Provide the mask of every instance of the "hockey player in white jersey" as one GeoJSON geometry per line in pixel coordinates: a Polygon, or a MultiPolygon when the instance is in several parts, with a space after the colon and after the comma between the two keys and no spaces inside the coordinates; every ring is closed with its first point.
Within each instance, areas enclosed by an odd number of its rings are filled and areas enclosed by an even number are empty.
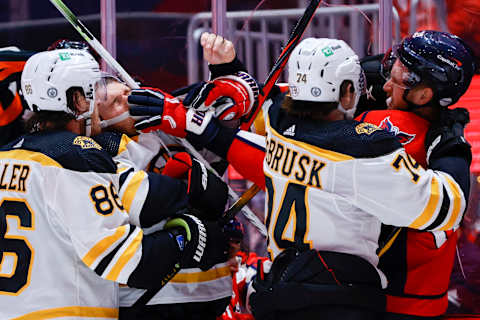
{"type": "Polygon", "coordinates": [[[81,50],[59,50],[38,53],[28,60],[22,75],[22,91],[31,110],[35,112],[30,122],[32,132],[15,140],[0,150],[0,165],[2,172],[0,181],[0,234],[2,243],[0,271],[0,318],[5,319],[88,319],[118,319],[118,283],[135,287],[148,288],[159,286],[178,265],[195,264],[205,269],[211,265],[208,260],[225,253],[214,253],[208,243],[222,240],[223,236],[219,228],[188,214],[179,214],[167,222],[165,230],[145,235],[140,228],[130,224],[125,202],[120,201],[119,192],[122,180],[110,155],[97,143],[86,135],[100,132],[98,113],[95,103],[102,99],[103,86],[98,64],[89,53],[81,50]]]}
{"type": "MultiPolygon", "coordinates": [[[[381,222],[424,230],[448,230],[458,226],[462,218],[469,189],[468,183],[463,180],[469,169],[468,155],[444,153],[448,143],[441,137],[428,139],[426,146],[429,151],[429,170],[425,170],[408,155],[394,136],[373,125],[350,120],[362,89],[362,72],[356,55],[343,41],[311,38],[302,41],[294,51],[289,61],[289,94],[275,93],[264,105],[266,138],[249,133],[220,127],[209,115],[185,123],[185,129],[196,143],[203,144],[233,164],[240,173],[266,189],[267,197],[265,222],[269,232],[269,250],[273,263],[270,273],[265,274],[260,270],[250,302],[256,319],[375,319],[384,309],[385,298],[381,291],[387,280],[377,267],[378,259],[376,253],[381,222]]],[[[169,126],[160,122],[155,125],[151,122],[148,130],[169,126]]]]}
{"type": "MultiPolygon", "coordinates": [[[[120,319],[127,319],[133,318],[140,319],[191,319],[195,318],[214,319],[225,311],[232,293],[232,279],[230,269],[226,259],[207,271],[203,271],[198,268],[191,268],[183,269],[174,277],[157,293],[147,301],[143,301],[144,290],[124,287],[120,288],[120,319]]],[[[168,159],[184,149],[179,143],[177,139],[161,132],[146,133],[138,134],[134,126],[134,121],[129,112],[128,98],[141,99],[154,99],[160,97],[165,97],[162,103],[169,104],[180,103],[180,101],[155,88],[145,88],[131,91],[124,83],[111,77],[107,85],[107,96],[104,102],[99,104],[99,113],[102,120],[102,126],[105,131],[110,132],[95,137],[96,141],[107,148],[120,166],[127,166],[130,162],[136,169],[162,173],[168,159]]],[[[221,44],[216,46],[210,45],[210,55],[205,57],[210,62],[222,63],[229,62],[236,56],[230,41],[218,41],[221,37],[205,41],[206,35],[202,35],[204,47],[216,41],[221,44]]],[[[205,199],[207,203],[222,202],[222,196],[218,192],[216,197],[205,199]]],[[[197,203],[191,203],[193,207],[205,211],[205,206],[197,203]]],[[[215,210],[208,208],[212,215],[215,210]]],[[[134,170],[129,175],[135,175],[134,170]]]]}

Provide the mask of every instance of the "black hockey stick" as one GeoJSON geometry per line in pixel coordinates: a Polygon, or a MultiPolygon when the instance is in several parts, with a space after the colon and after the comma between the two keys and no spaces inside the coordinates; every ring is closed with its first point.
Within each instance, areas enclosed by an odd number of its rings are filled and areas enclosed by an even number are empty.
{"type": "MultiPolygon", "coordinates": [[[[269,94],[287,63],[291,53],[298,43],[312,19],[316,10],[322,2],[322,0],[311,0],[310,4],[306,8],[303,15],[297,22],[290,35],[290,38],[277,59],[269,73],[262,89],[259,95],[258,102],[254,105],[253,109],[247,119],[240,126],[242,130],[248,130],[255,119],[258,113],[269,94]]],[[[257,185],[252,185],[246,192],[242,194],[236,202],[224,213],[223,220],[227,221],[231,219],[261,190],[257,185]]]]}
{"type": "Polygon", "coordinates": [[[241,126],[241,129],[248,130],[252,124],[268,95],[278,79],[286,64],[290,55],[300,40],[313,17],[317,8],[319,7],[323,0],[311,0],[300,20],[296,24],[290,35],[289,39],[273,66],[265,81],[263,89],[259,94],[258,103],[253,108],[246,120],[241,126]]]}
{"type": "MultiPolygon", "coordinates": [[[[264,86],[263,91],[259,96],[259,99],[256,105],[255,117],[280,75],[287,62],[290,55],[294,48],[298,43],[300,39],[310,22],[317,8],[321,4],[322,0],[312,0],[303,15],[297,23],[294,28],[287,44],[278,58],[268,76],[264,86]]],[[[259,186],[253,185],[243,194],[239,198],[224,214],[221,220],[223,221],[227,221],[235,216],[260,190],[259,186]]],[[[139,308],[146,305],[164,286],[168,281],[162,282],[162,284],[159,288],[152,290],[148,290],[137,300],[133,306],[133,308],[139,308]]],[[[168,280],[172,279],[180,269],[176,267],[168,277],[168,280]]],[[[253,122],[254,117],[252,115],[250,121],[253,122]]]]}

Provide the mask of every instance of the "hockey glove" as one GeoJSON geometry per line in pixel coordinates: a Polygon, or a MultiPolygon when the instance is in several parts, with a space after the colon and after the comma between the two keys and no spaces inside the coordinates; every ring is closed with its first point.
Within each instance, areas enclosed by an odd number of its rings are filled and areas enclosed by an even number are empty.
{"type": "Polygon", "coordinates": [[[427,133],[425,141],[425,145],[427,153],[427,164],[429,164],[436,159],[449,156],[463,157],[470,165],[472,158],[471,147],[464,137],[464,126],[469,123],[469,115],[468,110],[461,108],[456,108],[454,109],[446,109],[442,111],[439,121],[432,124],[427,133]]]}
{"type": "Polygon", "coordinates": [[[214,116],[220,120],[230,120],[239,119],[249,113],[257,100],[259,92],[259,88],[255,80],[247,72],[238,72],[233,75],[223,76],[208,82],[201,82],[191,87],[183,102],[186,107],[191,107],[201,111],[205,111],[210,109],[214,109],[214,116]]]}
{"type": "Polygon", "coordinates": [[[181,214],[166,223],[164,229],[172,232],[176,234],[176,238],[182,251],[180,266],[183,268],[192,268],[197,267],[203,270],[207,270],[218,263],[227,261],[228,257],[228,242],[220,226],[215,222],[202,221],[199,218],[189,214],[181,214]]]}
{"type": "Polygon", "coordinates": [[[187,179],[188,183],[188,187],[187,191],[189,198],[189,206],[200,211],[199,215],[207,219],[216,219],[223,214],[228,197],[228,189],[226,183],[211,172],[201,163],[185,152],[179,152],[167,161],[164,168],[163,173],[168,176],[179,179],[187,179]]]}
{"type": "Polygon", "coordinates": [[[158,89],[145,87],[146,88],[133,89],[128,99],[130,106],[130,114],[135,117],[143,117],[135,122],[135,128],[139,131],[145,133],[160,130],[168,134],[183,138],[186,137],[185,125],[186,123],[186,110],[178,99],[158,89]]]}

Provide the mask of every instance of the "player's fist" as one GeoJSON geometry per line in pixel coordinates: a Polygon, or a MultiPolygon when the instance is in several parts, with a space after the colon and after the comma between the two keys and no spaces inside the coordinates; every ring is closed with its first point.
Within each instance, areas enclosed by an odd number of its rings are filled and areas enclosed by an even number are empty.
{"type": "Polygon", "coordinates": [[[242,72],[235,73],[237,74],[220,77],[208,82],[201,82],[191,87],[183,102],[186,107],[192,107],[195,109],[203,111],[210,109],[214,109],[214,116],[220,120],[228,120],[239,119],[248,114],[251,110],[258,97],[259,92],[259,88],[256,82],[248,73],[242,72]]]}
{"type": "Polygon", "coordinates": [[[201,36],[200,43],[203,48],[204,59],[210,64],[220,64],[229,63],[233,61],[236,55],[233,43],[219,35],[212,33],[205,32],[201,36]]]}
{"type": "Polygon", "coordinates": [[[186,109],[178,99],[158,89],[145,87],[145,88],[136,89],[132,90],[128,100],[130,107],[130,114],[135,117],[141,117],[141,119],[136,121],[135,128],[139,131],[144,133],[154,131],[161,130],[168,134],[184,138],[186,135],[185,127],[186,123],[186,109]]]}

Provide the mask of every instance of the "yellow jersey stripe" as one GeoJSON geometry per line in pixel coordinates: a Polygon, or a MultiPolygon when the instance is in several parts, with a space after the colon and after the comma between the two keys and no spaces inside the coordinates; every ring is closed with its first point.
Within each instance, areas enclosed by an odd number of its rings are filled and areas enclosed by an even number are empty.
{"type": "Polygon", "coordinates": [[[272,133],[274,135],[278,138],[298,147],[306,150],[325,159],[335,162],[351,160],[355,159],[354,157],[344,154],[328,150],[311,145],[310,144],[287,138],[279,134],[276,130],[271,127],[269,122],[269,118],[267,116],[267,126],[272,133]]]}
{"type": "Polygon", "coordinates": [[[107,280],[116,281],[121,271],[128,262],[134,255],[137,250],[141,244],[143,236],[143,232],[139,229],[138,233],[128,246],[127,248],[119,258],[106,277],[107,280]]]}
{"type": "Polygon", "coordinates": [[[411,228],[418,229],[422,226],[426,224],[431,219],[435,212],[435,210],[440,199],[440,192],[439,183],[437,179],[433,176],[431,184],[431,192],[429,200],[426,207],[423,211],[421,215],[417,217],[409,227],[411,228]]]}
{"type": "Polygon", "coordinates": [[[456,183],[454,183],[449,177],[445,177],[449,185],[454,197],[453,209],[450,218],[445,226],[440,229],[441,230],[448,230],[452,229],[460,213],[461,205],[461,194],[456,183]]]}
{"type": "Polygon", "coordinates": [[[140,171],[136,172],[128,183],[128,184],[122,198],[122,203],[127,212],[130,212],[130,210],[132,203],[139,188],[142,182],[146,175],[147,174],[143,171],[140,171]]]}
{"type": "Polygon", "coordinates": [[[220,268],[213,268],[203,272],[187,273],[179,273],[174,277],[169,282],[176,283],[194,283],[210,281],[218,279],[226,276],[230,277],[231,275],[229,266],[225,266],[220,268]]]}
{"type": "Polygon", "coordinates": [[[56,308],[41,310],[29,313],[12,319],[13,320],[29,320],[50,319],[68,317],[100,318],[108,318],[117,319],[119,315],[118,309],[116,308],[89,307],[84,306],[73,306],[67,307],[56,308]]]}
{"type": "Polygon", "coordinates": [[[106,237],[101,240],[93,247],[89,251],[82,259],[85,264],[90,267],[97,258],[114,243],[122,237],[126,232],[127,224],[117,228],[114,234],[106,237]]]}
{"type": "Polygon", "coordinates": [[[6,151],[0,152],[0,159],[13,159],[25,161],[31,161],[39,163],[45,166],[52,166],[56,167],[63,168],[58,162],[47,156],[41,153],[27,150],[22,150],[18,149],[16,150],[6,151]]]}
{"type": "Polygon", "coordinates": [[[266,134],[265,125],[265,121],[263,111],[263,109],[260,109],[253,123],[253,126],[255,130],[255,133],[258,134],[265,136],[266,134]]]}
{"type": "Polygon", "coordinates": [[[127,135],[123,134],[122,135],[118,151],[117,155],[121,154],[122,153],[127,150],[127,146],[128,144],[131,140],[127,135]]]}

